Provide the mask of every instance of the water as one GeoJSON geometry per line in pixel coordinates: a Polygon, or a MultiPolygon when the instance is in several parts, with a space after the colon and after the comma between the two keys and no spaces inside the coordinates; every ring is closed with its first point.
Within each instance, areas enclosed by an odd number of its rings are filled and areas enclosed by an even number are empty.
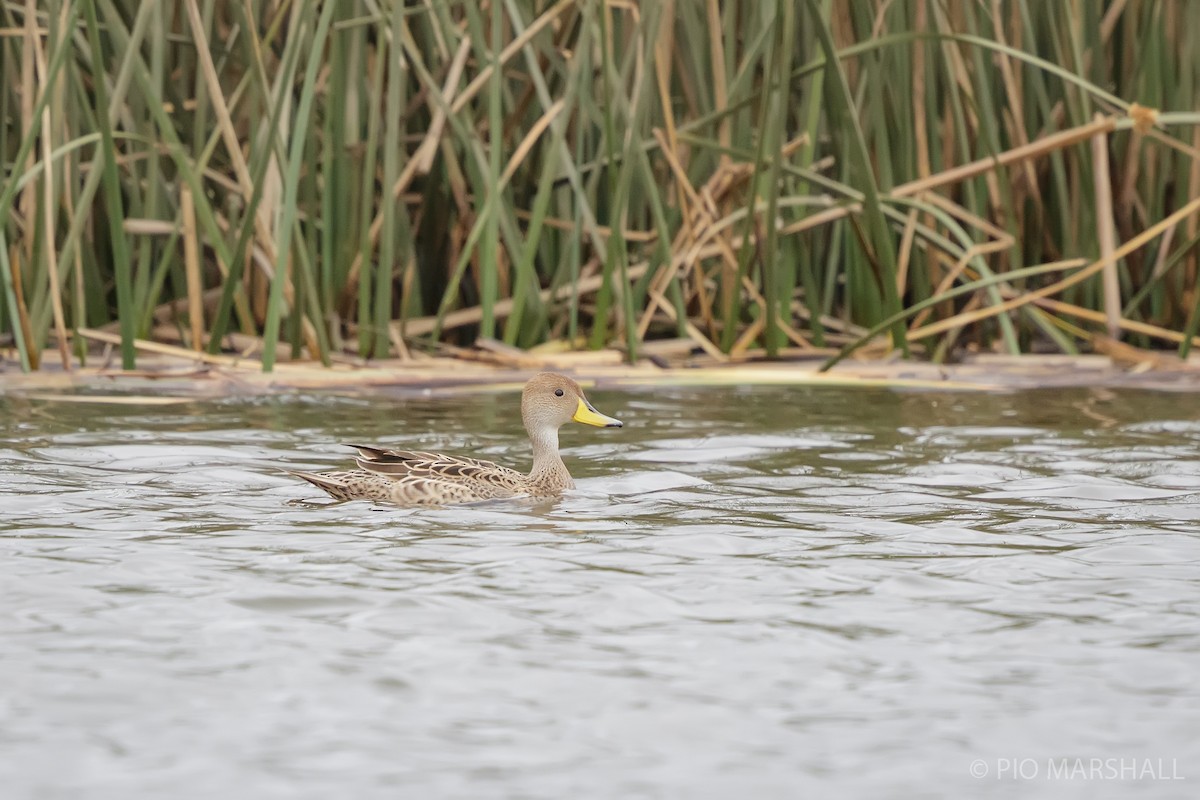
{"type": "Polygon", "coordinates": [[[294,505],[318,493],[277,470],[345,465],[347,440],[453,450],[522,465],[527,457],[511,394],[437,399],[296,397],[199,402],[163,408],[89,407],[0,397],[0,784],[5,798],[387,798],[1064,797],[1196,797],[1200,772],[1200,405],[1187,395],[1091,392],[960,395],[760,388],[593,392],[595,406],[626,421],[624,430],[564,429],[563,444],[580,488],[556,503],[511,502],[465,509],[381,510],[366,504],[294,505]]]}

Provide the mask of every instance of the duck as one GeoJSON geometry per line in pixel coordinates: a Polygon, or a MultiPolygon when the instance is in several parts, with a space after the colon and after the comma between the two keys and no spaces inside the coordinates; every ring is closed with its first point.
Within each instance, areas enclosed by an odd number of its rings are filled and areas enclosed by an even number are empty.
{"type": "Polygon", "coordinates": [[[348,445],[357,451],[356,469],[325,472],[288,471],[319,488],[338,501],[365,500],[401,506],[439,506],[470,503],[520,496],[543,498],[557,496],[575,485],[559,451],[559,428],[571,421],[602,428],[622,428],[622,421],[597,412],[575,380],[560,374],[543,372],[526,382],[521,395],[521,416],[533,450],[533,464],[528,474],[488,461],[433,452],[389,449],[370,445],[348,445]]]}

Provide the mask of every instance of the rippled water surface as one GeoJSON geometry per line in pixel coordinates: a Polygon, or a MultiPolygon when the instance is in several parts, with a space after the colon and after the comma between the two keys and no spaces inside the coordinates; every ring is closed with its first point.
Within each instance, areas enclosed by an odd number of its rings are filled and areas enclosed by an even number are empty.
{"type": "Polygon", "coordinates": [[[563,429],[563,446],[580,488],[556,502],[408,511],[355,503],[317,507],[318,492],[279,471],[346,465],[348,440],[459,451],[522,466],[529,455],[511,394],[426,399],[296,396],[151,407],[81,406],[0,397],[0,781],[4,797],[456,798],[1135,797],[1200,797],[1200,401],[1189,395],[1089,392],[958,395],[771,388],[592,391],[595,406],[626,421],[624,430],[563,429]]]}

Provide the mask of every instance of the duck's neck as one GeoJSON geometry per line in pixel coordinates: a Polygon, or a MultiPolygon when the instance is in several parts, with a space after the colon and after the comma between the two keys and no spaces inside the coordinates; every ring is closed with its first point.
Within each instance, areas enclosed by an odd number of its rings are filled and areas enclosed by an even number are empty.
{"type": "Polygon", "coordinates": [[[559,453],[558,430],[553,428],[539,428],[528,430],[533,449],[533,464],[529,476],[531,480],[555,490],[570,488],[574,485],[567,469],[559,453]]]}

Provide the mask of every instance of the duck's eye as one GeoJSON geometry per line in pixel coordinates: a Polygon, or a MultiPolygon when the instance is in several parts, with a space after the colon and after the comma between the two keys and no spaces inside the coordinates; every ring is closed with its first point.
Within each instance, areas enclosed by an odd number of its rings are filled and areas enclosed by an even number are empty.
{"type": "Polygon", "coordinates": [[[560,397],[564,396],[564,390],[560,388],[555,390],[555,392],[554,392],[556,396],[560,397]]]}

